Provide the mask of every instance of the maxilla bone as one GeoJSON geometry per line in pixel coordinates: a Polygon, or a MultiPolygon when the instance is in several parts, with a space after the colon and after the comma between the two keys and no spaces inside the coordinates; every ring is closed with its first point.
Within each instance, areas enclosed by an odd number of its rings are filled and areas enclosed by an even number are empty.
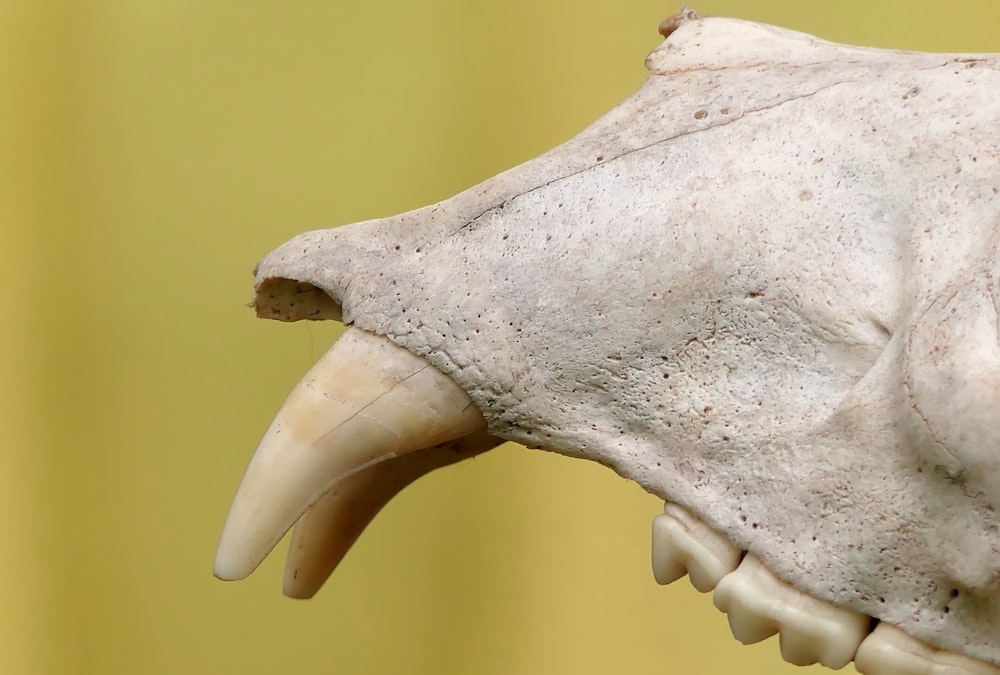
{"type": "MultiPolygon", "coordinates": [[[[302,234],[267,255],[257,267],[257,313],[277,320],[334,319],[384,335],[452,378],[483,414],[454,435],[409,431],[396,437],[373,425],[355,455],[303,461],[299,488],[272,445],[286,423],[309,430],[322,416],[277,420],[243,486],[221,546],[219,573],[228,578],[246,575],[290,524],[315,502],[296,539],[285,591],[300,596],[312,594],[369,517],[397,488],[378,487],[380,459],[404,452],[398,438],[415,438],[410,451],[481,429],[485,419],[493,436],[601,463],[684,510],[657,521],[656,576],[666,582],[694,566],[694,581],[705,589],[718,583],[736,628],[780,630],[787,659],[836,665],[851,657],[870,616],[905,633],[878,630],[863,639],[859,667],[874,673],[929,673],[925,648],[951,654],[932,667],[990,669],[1000,662],[999,428],[995,423],[1000,397],[1000,56],[893,52],[838,45],[777,28],[726,19],[698,19],[689,12],[663,26],[667,41],[646,59],[651,76],[637,93],[566,144],[436,205],[380,220],[302,234]],[[276,506],[259,506],[269,463],[277,466],[276,506]],[[339,504],[358,504],[359,512],[338,521],[339,504]],[[743,552],[751,562],[730,571],[743,552]]],[[[428,467],[418,462],[388,474],[399,486],[428,467]]]]}

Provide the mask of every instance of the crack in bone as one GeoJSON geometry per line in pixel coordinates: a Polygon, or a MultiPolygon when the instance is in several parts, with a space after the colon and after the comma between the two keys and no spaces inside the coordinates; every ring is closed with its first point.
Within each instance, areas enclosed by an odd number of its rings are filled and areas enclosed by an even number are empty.
{"type": "MultiPolygon", "coordinates": [[[[602,159],[602,164],[609,165],[616,161],[634,154],[650,150],[658,146],[672,142],[684,137],[700,133],[712,131],[746,119],[760,113],[779,108],[787,104],[796,102],[813,97],[822,92],[842,85],[856,82],[856,80],[842,80],[793,97],[763,106],[742,111],[738,116],[715,123],[708,126],[684,131],[639,147],[628,149],[611,157],[602,159]]],[[[594,167],[585,167],[575,171],[556,177],[525,191],[509,196],[499,204],[491,206],[472,218],[455,230],[452,234],[456,234],[471,226],[484,217],[490,214],[496,213],[504,208],[508,199],[515,199],[551,186],[555,184],[591,170],[594,167]]]]}
{"type": "Polygon", "coordinates": [[[602,463],[665,499],[683,506],[767,566],[777,578],[814,597],[892,623],[928,645],[1000,664],[1000,577],[993,562],[1000,547],[1000,472],[996,444],[992,363],[984,305],[996,306],[997,251],[1000,246],[999,57],[987,55],[946,56],[844,47],[780,29],[724,19],[690,19],[646,60],[654,74],[639,91],[568,143],[435,206],[338,230],[305,233],[271,253],[257,268],[257,313],[287,320],[313,316],[294,302],[315,303],[313,286],[331,298],[319,311],[391,339],[452,377],[482,412],[492,435],[602,463]],[[935,366],[927,350],[929,340],[943,340],[949,362],[935,366]],[[938,472],[921,457],[937,455],[950,469],[938,472]],[[974,260],[985,262],[989,284],[980,288],[982,265],[967,274],[974,260]],[[970,409],[950,409],[974,395],[970,409]]]}

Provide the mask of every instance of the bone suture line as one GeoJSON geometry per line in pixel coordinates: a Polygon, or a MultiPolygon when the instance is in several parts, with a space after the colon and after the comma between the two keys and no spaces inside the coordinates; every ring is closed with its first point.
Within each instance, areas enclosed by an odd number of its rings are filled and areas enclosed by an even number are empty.
{"type": "Polygon", "coordinates": [[[247,576],[296,520],[284,591],[295,598],[313,595],[370,519],[401,488],[427,471],[484,451],[502,439],[601,462],[669,503],[653,525],[653,576],[666,583],[687,573],[698,590],[713,591],[737,638],[749,643],[777,633],[785,660],[841,667],[852,659],[865,675],[997,673],[1000,662],[1000,549],[997,409],[1000,377],[995,291],[1000,282],[1000,59],[995,55],[941,55],[856,48],[745,21],[699,18],[687,11],[662,27],[667,41],[647,58],[650,77],[641,90],[564,145],[439,204],[389,218],[302,234],[270,253],[257,267],[257,315],[281,320],[342,319],[354,325],[294,390],[262,441],[233,502],[216,557],[216,575],[229,580],[247,576]]]}

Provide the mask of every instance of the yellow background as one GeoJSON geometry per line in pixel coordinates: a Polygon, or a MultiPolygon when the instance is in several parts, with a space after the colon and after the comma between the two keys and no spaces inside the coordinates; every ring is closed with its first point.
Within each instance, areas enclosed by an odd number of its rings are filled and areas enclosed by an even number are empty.
{"type": "MultiPolygon", "coordinates": [[[[225,585],[210,576],[216,537],[245,462],[289,388],[336,335],[335,326],[257,322],[248,308],[252,266],[260,255],[299,231],[398,212],[440,199],[569,138],[639,86],[644,55],[658,43],[657,23],[677,7],[657,0],[398,0],[371,2],[236,2],[103,0],[63,2],[0,1],[0,267],[6,289],[0,296],[0,673],[792,673],[779,659],[775,641],[745,648],[732,641],[724,617],[684,582],[657,588],[648,569],[648,529],[660,502],[599,467],[510,446],[430,477],[390,504],[316,599],[299,603],[280,596],[281,553],[243,583],[225,585]]],[[[842,41],[929,50],[1000,51],[1000,2],[704,1],[699,10],[777,23],[842,41]]]]}

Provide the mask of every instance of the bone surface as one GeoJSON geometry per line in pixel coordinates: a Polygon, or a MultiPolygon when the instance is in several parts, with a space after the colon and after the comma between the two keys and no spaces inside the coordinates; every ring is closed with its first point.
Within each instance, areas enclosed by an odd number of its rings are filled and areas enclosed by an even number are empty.
{"type": "MultiPolygon", "coordinates": [[[[647,62],[651,77],[637,93],[564,145],[439,204],[397,216],[301,235],[269,254],[257,267],[257,314],[278,320],[337,319],[383,336],[448,375],[480,409],[492,436],[602,463],[690,513],[741,551],[749,551],[776,579],[829,605],[879,619],[932,647],[1000,664],[1000,535],[995,519],[1000,503],[1000,340],[1000,58],[994,55],[919,54],[842,46],[781,29],[741,21],[683,16],[647,62]]],[[[265,508],[265,496],[246,488],[224,537],[222,576],[245,575],[308,504],[328,490],[327,479],[312,479],[295,499],[265,508]]]]}

